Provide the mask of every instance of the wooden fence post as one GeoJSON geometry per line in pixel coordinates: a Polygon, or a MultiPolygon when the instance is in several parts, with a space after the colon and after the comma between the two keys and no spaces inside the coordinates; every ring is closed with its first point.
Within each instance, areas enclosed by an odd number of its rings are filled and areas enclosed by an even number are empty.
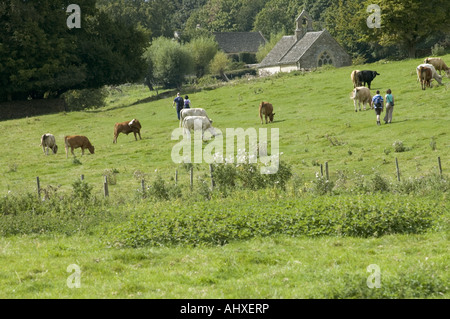
{"type": "Polygon", "coordinates": [[[400,183],[400,174],[398,162],[397,156],[395,159],[396,167],[397,177],[397,179],[400,183]]]}
{"type": "Polygon", "coordinates": [[[145,180],[143,179],[141,179],[141,184],[143,197],[147,196],[146,195],[145,192],[145,180]]]}
{"type": "Polygon", "coordinates": [[[109,196],[108,183],[107,176],[104,176],[104,196],[107,197],[109,196]]]}
{"type": "Polygon", "coordinates": [[[325,165],[326,177],[327,182],[329,179],[329,173],[328,166],[328,162],[325,162],[325,165]]]}
{"type": "Polygon", "coordinates": [[[323,177],[323,164],[320,164],[320,167],[321,177],[323,177]]]}
{"type": "Polygon", "coordinates": [[[215,184],[213,176],[213,168],[212,164],[209,164],[210,169],[211,185],[211,190],[214,190],[215,184]]]}
{"type": "Polygon", "coordinates": [[[190,167],[190,188],[192,192],[193,189],[193,167],[190,167]]]}
{"type": "Polygon", "coordinates": [[[178,177],[178,170],[176,170],[175,173],[175,185],[177,185],[178,177]]]}
{"type": "Polygon", "coordinates": [[[440,157],[438,157],[438,161],[439,173],[442,178],[442,170],[441,161],[440,157]]]}
{"type": "Polygon", "coordinates": [[[82,173],[81,177],[81,181],[84,181],[84,175],[82,173]]]}
{"type": "Polygon", "coordinates": [[[37,186],[37,190],[39,199],[41,198],[41,193],[40,195],[41,191],[40,186],[40,182],[39,177],[36,177],[37,186]]]}

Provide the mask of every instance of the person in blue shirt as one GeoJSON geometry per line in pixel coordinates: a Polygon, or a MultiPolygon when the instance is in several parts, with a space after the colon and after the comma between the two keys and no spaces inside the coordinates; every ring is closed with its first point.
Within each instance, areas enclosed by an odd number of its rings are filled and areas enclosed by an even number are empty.
{"type": "Polygon", "coordinates": [[[376,113],[377,117],[377,125],[381,125],[380,121],[380,117],[381,113],[383,110],[383,98],[380,94],[380,91],[378,90],[377,89],[376,94],[372,99],[372,105],[376,113]]]}
{"type": "Polygon", "coordinates": [[[180,95],[180,93],[177,93],[177,97],[174,100],[172,105],[175,106],[176,103],[176,108],[178,119],[179,121],[180,119],[180,112],[182,108],[183,110],[184,104],[184,100],[180,95]]]}

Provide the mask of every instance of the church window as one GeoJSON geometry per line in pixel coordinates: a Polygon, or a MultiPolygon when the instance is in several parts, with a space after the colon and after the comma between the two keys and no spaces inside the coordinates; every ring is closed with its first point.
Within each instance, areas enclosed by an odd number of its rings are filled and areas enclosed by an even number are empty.
{"type": "Polygon", "coordinates": [[[324,65],[331,64],[332,66],[333,62],[333,61],[330,54],[326,52],[323,52],[320,56],[318,62],[318,66],[320,67],[324,65]]]}

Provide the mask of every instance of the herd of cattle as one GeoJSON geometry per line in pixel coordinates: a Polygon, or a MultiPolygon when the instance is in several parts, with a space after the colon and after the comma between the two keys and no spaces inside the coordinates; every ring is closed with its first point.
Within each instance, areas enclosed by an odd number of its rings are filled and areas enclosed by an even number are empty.
{"type": "MultiPolygon", "coordinates": [[[[82,135],[69,135],[64,137],[64,141],[66,154],[66,159],[68,156],[68,152],[70,147],[72,155],[74,155],[74,149],[81,148],[82,154],[84,156],[84,150],[88,149],[91,154],[94,154],[95,148],[91,143],[87,137],[82,135]]],[[[141,139],[140,129],[141,131],[141,126],[140,122],[136,119],[131,119],[133,120],[114,124],[114,136],[113,143],[117,143],[117,138],[120,133],[128,134],[133,132],[136,140],[138,134],[140,139],[141,139]]],[[[47,133],[41,136],[41,144],[44,154],[48,155],[49,149],[51,149],[55,155],[58,149],[56,144],[56,140],[54,135],[50,133],[47,133]]]]}
{"type": "MultiPolygon", "coordinates": [[[[218,135],[212,125],[212,121],[203,108],[185,108],[180,111],[180,125],[183,129],[183,133],[190,138],[190,133],[191,131],[201,127],[202,134],[202,138],[205,131],[209,131],[213,137],[214,136],[218,135]]],[[[84,156],[84,150],[88,149],[91,154],[94,154],[95,149],[87,137],[82,135],[69,135],[64,137],[65,150],[67,159],[70,148],[72,155],[74,155],[74,149],[81,148],[82,154],[84,156]]],[[[114,134],[113,143],[117,143],[117,138],[120,133],[126,134],[133,133],[136,141],[137,141],[137,135],[142,140],[140,132],[142,126],[138,119],[133,119],[130,121],[121,122],[114,125],[114,134]]],[[[41,144],[44,154],[47,156],[50,148],[56,155],[58,148],[54,134],[47,133],[41,136],[41,144]]],[[[259,114],[261,119],[261,123],[263,123],[263,114],[267,125],[268,121],[273,123],[274,115],[272,103],[265,102],[261,102],[259,109],[259,114]]]]}
{"type": "MultiPolygon", "coordinates": [[[[351,97],[354,101],[355,112],[358,112],[357,103],[361,112],[361,103],[365,111],[366,109],[366,104],[373,108],[370,87],[371,83],[379,73],[375,71],[365,70],[364,71],[354,70],[351,74],[351,78],[354,88],[351,97]],[[368,88],[365,87],[367,82],[368,88]]],[[[426,89],[426,87],[431,87],[431,82],[434,78],[439,84],[442,84],[442,80],[441,71],[444,71],[449,78],[450,76],[450,69],[441,58],[426,58],[423,63],[416,67],[417,79],[421,84],[422,91],[426,89]],[[438,75],[436,70],[440,71],[438,75]]]]}
{"type": "MultiPolygon", "coordinates": [[[[355,69],[351,74],[351,78],[353,85],[352,98],[354,101],[355,112],[357,112],[356,102],[361,112],[361,102],[365,111],[366,109],[366,104],[373,108],[370,89],[371,83],[379,73],[375,71],[366,70],[360,71],[355,69]],[[367,82],[368,88],[365,87],[367,82]]],[[[180,111],[180,125],[183,129],[183,133],[190,137],[190,132],[201,125],[202,137],[205,131],[209,131],[214,136],[218,135],[212,125],[212,121],[203,108],[187,108],[180,111]]],[[[434,79],[441,85],[442,81],[441,71],[444,71],[450,78],[450,69],[441,58],[426,58],[423,63],[418,66],[416,70],[417,74],[417,80],[421,82],[421,87],[424,91],[428,85],[430,88],[432,79],[434,79]],[[440,71],[438,75],[436,70],[440,71]]],[[[69,147],[73,156],[75,148],[81,148],[82,156],[87,148],[92,155],[95,149],[86,136],[78,135],[70,135],[64,137],[65,151],[68,158],[69,147]]],[[[140,131],[142,127],[140,123],[136,118],[131,120],[115,124],[113,143],[117,143],[117,138],[120,133],[126,134],[133,133],[137,142],[137,134],[142,140],[140,131]]],[[[262,125],[264,116],[266,125],[274,120],[273,104],[262,101],[259,106],[259,115],[262,125]]],[[[55,155],[58,149],[54,135],[47,133],[41,136],[41,144],[44,154],[48,155],[49,149],[51,149],[55,155]]]]}

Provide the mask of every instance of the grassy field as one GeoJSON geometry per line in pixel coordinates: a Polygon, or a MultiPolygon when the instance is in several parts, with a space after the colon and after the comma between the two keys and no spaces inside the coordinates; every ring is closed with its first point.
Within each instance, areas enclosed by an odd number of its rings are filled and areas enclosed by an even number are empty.
{"type": "MultiPolygon", "coordinates": [[[[189,194],[189,172],[171,159],[172,148],[179,141],[171,140],[172,131],[179,125],[172,103],[174,96],[158,100],[143,85],[122,85],[122,92],[111,91],[106,107],[90,111],[61,113],[0,122],[0,144],[5,151],[1,156],[0,203],[3,208],[0,229],[4,235],[0,240],[0,298],[448,298],[448,186],[441,184],[442,192],[422,195],[424,203],[435,201],[441,209],[429,216],[419,216],[417,231],[411,231],[398,220],[392,222],[401,232],[382,225],[383,232],[367,236],[317,235],[289,235],[283,231],[267,235],[245,236],[246,229],[237,235],[246,239],[229,241],[224,245],[138,245],[134,248],[115,244],[112,235],[132,233],[132,218],[138,218],[137,238],[145,242],[144,230],[153,225],[152,218],[156,218],[164,230],[164,212],[170,217],[193,210],[198,217],[207,210],[195,211],[204,200],[197,192],[200,181],[196,178],[196,190],[189,194]],[[40,177],[42,189],[57,189],[56,194],[69,194],[82,173],[100,202],[84,208],[81,198],[69,202],[61,200],[61,207],[45,209],[23,197],[26,193],[36,194],[36,176],[40,177]],[[142,176],[150,184],[160,177],[172,185],[176,169],[184,196],[172,202],[144,200],[138,196],[142,176]],[[82,155],[78,148],[76,159],[64,154],[63,137],[70,134],[87,135],[95,147],[95,155],[82,155]],[[135,141],[132,135],[120,135],[117,144],[112,144],[114,123],[138,118],[142,125],[142,141],[135,141]],[[41,135],[48,132],[56,135],[59,154],[45,156],[39,146],[41,135]],[[81,267],[81,289],[69,289],[66,283],[68,276],[67,267],[73,263],[81,267]],[[379,265],[381,272],[381,289],[371,289],[367,287],[368,267],[372,264],[379,265]],[[103,174],[115,172],[116,184],[109,186],[110,199],[102,199],[103,174]],[[23,203],[23,215],[7,205],[23,203]]],[[[352,196],[352,187],[362,177],[380,176],[395,188],[396,182],[395,158],[398,159],[402,181],[438,174],[438,156],[444,173],[448,175],[450,150],[449,79],[444,76],[443,85],[422,91],[416,80],[415,69],[422,59],[393,62],[389,61],[337,69],[331,68],[237,81],[209,90],[187,90],[192,106],[205,108],[217,127],[225,134],[227,128],[279,128],[281,160],[290,165],[294,175],[285,192],[276,188],[257,192],[239,190],[227,196],[213,193],[210,203],[213,207],[208,218],[224,218],[221,209],[234,209],[232,214],[254,214],[271,221],[270,227],[280,229],[277,205],[291,207],[291,201],[307,207],[303,192],[308,192],[322,163],[328,162],[332,182],[347,180],[346,196],[352,196]],[[392,124],[377,126],[375,113],[370,110],[355,113],[350,94],[353,88],[349,75],[353,69],[371,69],[381,74],[372,83],[372,91],[391,89],[396,101],[392,124]],[[261,126],[258,115],[258,104],[264,100],[274,104],[275,123],[261,126]],[[393,144],[402,141],[404,152],[396,152],[393,144]],[[258,211],[258,203],[269,202],[258,211]]],[[[415,217],[422,198],[412,193],[402,197],[386,194],[379,204],[405,203],[405,215],[415,217]]],[[[403,216],[402,207],[384,207],[386,216],[403,216]]],[[[208,164],[195,164],[195,176],[200,177],[208,173],[208,164]]],[[[334,196],[313,194],[319,201],[334,203],[334,196]]],[[[177,222],[196,227],[180,217],[177,222]]],[[[359,194],[358,200],[364,202],[364,195],[359,194]]]]}
{"type": "MultiPolygon", "coordinates": [[[[281,159],[291,164],[296,174],[312,178],[319,169],[318,163],[329,162],[330,177],[335,179],[337,171],[345,171],[349,176],[355,172],[367,175],[375,170],[394,181],[396,176],[395,159],[397,157],[403,178],[414,177],[437,171],[437,156],[441,157],[444,172],[448,170],[450,149],[449,128],[449,79],[444,77],[444,85],[422,91],[416,80],[415,67],[420,63],[419,59],[317,71],[304,74],[279,76],[238,82],[213,90],[205,90],[197,93],[181,92],[189,95],[194,107],[206,108],[216,127],[226,134],[226,128],[261,128],[258,115],[258,104],[263,100],[272,102],[275,110],[275,122],[266,127],[279,129],[281,159]],[[377,70],[381,74],[372,82],[372,93],[377,89],[384,93],[390,87],[396,100],[392,124],[378,127],[373,110],[355,113],[350,95],[352,88],[350,73],[353,68],[377,70]],[[392,144],[396,141],[401,141],[407,151],[399,153],[395,152],[392,144]]],[[[110,188],[111,194],[122,194],[139,186],[140,181],[133,178],[136,171],[155,177],[155,170],[166,176],[173,177],[179,165],[174,163],[171,158],[172,147],[179,142],[171,139],[171,132],[179,126],[172,104],[173,97],[146,103],[132,104],[144,100],[153,94],[145,86],[123,86],[123,93],[112,92],[107,108],[92,111],[64,113],[0,122],[0,129],[4,132],[0,138],[0,143],[7,151],[2,154],[2,178],[0,184],[0,193],[30,191],[36,188],[36,176],[40,177],[42,185],[59,186],[65,190],[83,173],[88,181],[96,185],[96,191],[100,192],[105,170],[116,170],[117,184],[110,188]],[[65,159],[63,137],[72,134],[87,135],[96,149],[95,154],[81,157],[80,149],[76,150],[77,158],[82,164],[74,164],[72,156],[65,159]],[[142,124],[142,141],[135,142],[132,135],[120,135],[117,144],[112,144],[114,123],[138,117],[142,124]],[[56,135],[59,152],[56,156],[44,156],[39,146],[40,136],[48,131],[56,135]]],[[[180,179],[188,180],[188,174],[180,172],[180,179]]],[[[199,170],[208,170],[205,164],[197,166],[199,170]]]]}

